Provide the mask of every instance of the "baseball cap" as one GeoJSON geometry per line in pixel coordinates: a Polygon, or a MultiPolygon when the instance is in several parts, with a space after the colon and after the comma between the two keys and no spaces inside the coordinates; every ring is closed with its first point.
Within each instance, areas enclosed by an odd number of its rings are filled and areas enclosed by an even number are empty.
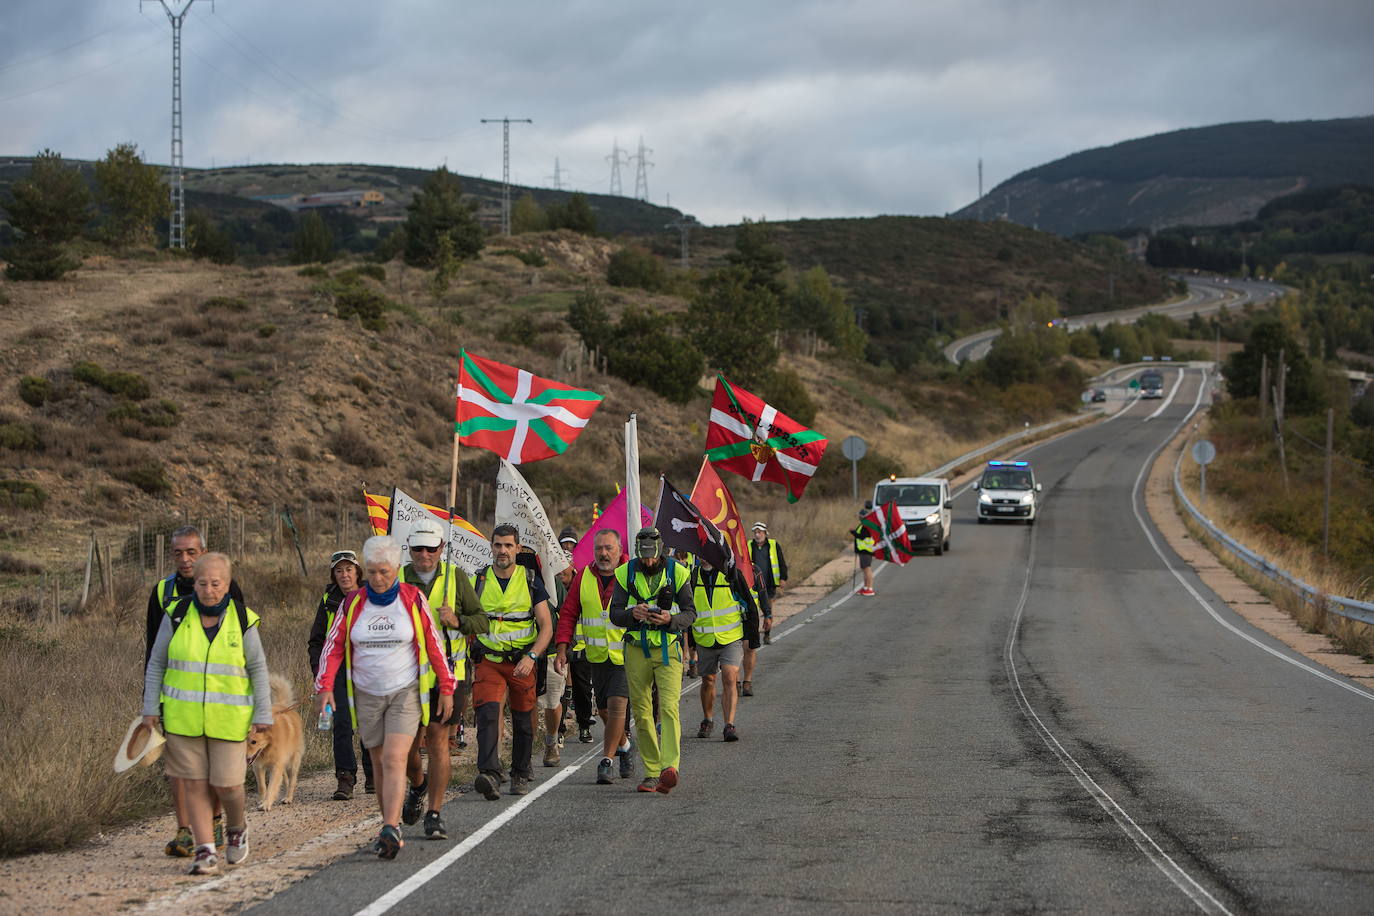
{"type": "Polygon", "coordinates": [[[443,542],[443,531],[438,522],[427,518],[423,518],[415,523],[409,534],[407,542],[408,546],[431,547],[439,547],[443,542]]]}
{"type": "Polygon", "coordinates": [[[330,558],[329,568],[331,572],[342,562],[350,562],[361,568],[357,555],[353,550],[340,550],[333,553],[330,558]]]}
{"type": "Polygon", "coordinates": [[[579,539],[575,530],[571,526],[567,526],[560,531],[559,540],[560,544],[570,543],[575,544],[579,539]]]}
{"type": "Polygon", "coordinates": [[[761,522],[757,522],[752,526],[752,530],[759,530],[768,531],[768,527],[765,523],[761,522]]]}
{"type": "Polygon", "coordinates": [[[658,558],[663,555],[663,545],[660,533],[656,527],[644,527],[636,534],[635,543],[635,555],[640,559],[648,560],[658,558]]]}

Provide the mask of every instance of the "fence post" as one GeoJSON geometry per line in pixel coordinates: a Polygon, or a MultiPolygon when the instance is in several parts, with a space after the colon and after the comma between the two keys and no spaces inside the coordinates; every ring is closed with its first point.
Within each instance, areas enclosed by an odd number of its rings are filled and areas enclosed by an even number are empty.
{"type": "Polygon", "coordinates": [[[88,555],[85,568],[84,580],[79,609],[84,612],[88,603],[95,542],[94,532],[92,532],[88,549],[88,555]]]}
{"type": "Polygon", "coordinates": [[[156,539],[155,550],[156,548],[156,555],[154,564],[157,577],[159,580],[163,578],[163,565],[165,554],[163,539],[163,535],[159,534],[156,539]]]}
{"type": "Polygon", "coordinates": [[[139,573],[140,579],[146,569],[145,556],[146,558],[144,539],[144,522],[140,519],[138,526],[138,545],[139,573]]]}

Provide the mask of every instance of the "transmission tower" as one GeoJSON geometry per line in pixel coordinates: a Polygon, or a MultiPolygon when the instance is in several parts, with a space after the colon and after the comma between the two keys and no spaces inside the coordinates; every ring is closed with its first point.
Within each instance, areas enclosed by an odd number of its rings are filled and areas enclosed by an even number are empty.
{"type": "Polygon", "coordinates": [[[623,188],[620,175],[620,167],[622,163],[628,164],[628,157],[625,150],[620,150],[617,139],[613,143],[613,153],[605,159],[611,163],[611,169],[609,193],[614,196],[623,196],[623,188]]]}
{"type": "Polygon", "coordinates": [[[555,157],[555,167],[553,173],[550,177],[552,180],[554,190],[563,190],[562,177],[566,170],[562,170],[560,166],[559,158],[555,157]]]}
{"type": "Polygon", "coordinates": [[[637,165],[634,197],[647,203],[649,197],[647,171],[654,164],[647,159],[647,154],[654,151],[645,147],[642,136],[639,140],[638,151],[634,156],[628,157],[635,160],[637,165]]]}
{"type": "Polygon", "coordinates": [[[532,119],[519,119],[503,118],[501,119],[481,119],[481,123],[501,123],[503,127],[503,175],[502,198],[502,234],[509,236],[511,232],[510,171],[509,167],[510,153],[510,123],[532,123],[532,119]]]}
{"type": "Polygon", "coordinates": [[[690,267],[689,237],[690,229],[694,226],[700,225],[694,216],[685,214],[678,219],[668,224],[666,228],[679,229],[681,238],[681,264],[684,270],[690,267]]]}
{"type": "MultiPolygon", "coordinates": [[[[186,248],[183,167],[182,77],[181,68],[181,30],[185,19],[195,0],[187,0],[176,13],[166,0],[158,0],[171,23],[173,36],[172,49],[172,109],[170,198],[171,206],[168,246],[174,249],[186,248]]],[[[145,1],[140,0],[140,12],[145,1]]],[[[210,0],[213,10],[214,0],[210,0]]]]}

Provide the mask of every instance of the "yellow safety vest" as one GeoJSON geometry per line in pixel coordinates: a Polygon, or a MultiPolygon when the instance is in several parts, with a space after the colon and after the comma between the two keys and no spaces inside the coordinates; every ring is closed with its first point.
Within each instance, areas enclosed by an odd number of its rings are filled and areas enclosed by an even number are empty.
{"type": "MultiPolygon", "coordinates": [[[[618,582],[630,597],[630,604],[646,603],[656,607],[657,588],[652,587],[652,583],[646,578],[636,561],[636,570],[632,588],[628,581],[629,563],[619,566],[615,573],[618,582]]],[[[672,589],[675,595],[691,576],[687,566],[668,557],[664,562],[669,565],[673,572],[672,589]]],[[[678,639],[678,634],[668,634],[657,628],[646,628],[644,634],[650,646],[670,645],[678,639]]],[[[634,640],[638,635],[639,630],[631,629],[625,632],[626,638],[634,640]]],[[[661,588],[665,577],[664,573],[660,573],[653,581],[661,588]]]]}
{"type": "MultiPolygon", "coordinates": [[[[247,738],[252,722],[254,697],[246,665],[243,630],[240,625],[238,604],[231,600],[220,618],[221,623],[213,641],[208,639],[199,614],[188,599],[185,615],[176,629],[168,646],[167,666],[161,690],[162,718],[167,733],[190,737],[206,737],[229,741],[242,741],[247,738]]],[[[250,609],[244,608],[248,630],[258,625],[260,618],[250,609]]]]}
{"type": "Polygon", "coordinates": [[[580,610],[577,627],[581,632],[586,645],[586,656],[588,661],[598,663],[609,661],[617,665],[624,665],[623,651],[625,628],[611,626],[609,615],[609,603],[602,605],[599,587],[599,580],[594,567],[588,566],[582,571],[579,592],[580,610]]]}
{"type": "Polygon", "coordinates": [[[708,589],[700,580],[709,575],[714,580],[718,579],[717,573],[701,570],[698,575],[698,581],[693,592],[697,615],[692,627],[693,636],[696,643],[702,647],[726,646],[742,638],[744,634],[743,621],[743,608],[726,582],[721,578],[708,589]]]}
{"type": "Polygon", "coordinates": [[[444,626],[438,616],[438,607],[446,605],[457,610],[457,576],[466,575],[458,566],[441,560],[435,575],[427,587],[419,578],[412,564],[405,565],[400,573],[401,581],[414,585],[425,595],[436,630],[443,638],[447,657],[455,679],[462,680],[466,677],[467,651],[467,638],[458,630],[444,626]],[[434,596],[437,590],[441,600],[436,600],[434,596]],[[408,578],[408,573],[415,574],[415,579],[408,578]]]}
{"type": "MultiPolygon", "coordinates": [[[[410,612],[417,649],[417,658],[419,675],[417,683],[419,692],[422,726],[428,724],[430,716],[430,693],[437,683],[437,677],[429,660],[423,625],[419,610],[420,602],[415,599],[406,609],[410,612]]],[[[351,630],[358,611],[364,606],[367,596],[367,588],[361,588],[353,594],[346,610],[342,637],[344,641],[345,656],[344,661],[351,720],[354,731],[358,729],[351,661],[351,630]]],[[[401,599],[404,607],[405,589],[401,589],[401,599]]]]}
{"type": "Polygon", "coordinates": [[[769,538],[767,542],[772,575],[772,581],[775,586],[780,582],[780,573],[781,569],[777,549],[777,544],[776,540],[769,538]]]}
{"type": "MultiPolygon", "coordinates": [[[[498,584],[487,582],[480,592],[480,604],[489,621],[489,632],[477,635],[482,644],[496,653],[507,653],[533,645],[537,637],[537,628],[533,612],[533,604],[528,574],[522,566],[514,570],[504,589],[498,584]]],[[[489,568],[482,571],[479,576],[494,577],[495,573],[489,568]]]]}
{"type": "Polygon", "coordinates": [[[873,553],[877,546],[876,541],[873,537],[866,535],[862,537],[858,536],[858,531],[867,529],[856,529],[855,533],[854,542],[856,551],[863,553],[873,553]]]}
{"type": "Polygon", "coordinates": [[[177,599],[191,596],[193,592],[181,594],[176,591],[176,573],[173,574],[159,581],[156,588],[157,600],[164,611],[170,613],[172,606],[177,599]]]}

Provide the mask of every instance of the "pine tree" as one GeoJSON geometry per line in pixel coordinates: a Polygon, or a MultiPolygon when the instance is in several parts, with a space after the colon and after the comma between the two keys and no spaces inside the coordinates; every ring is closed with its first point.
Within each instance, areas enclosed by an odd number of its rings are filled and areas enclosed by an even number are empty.
{"type": "Polygon", "coordinates": [[[409,266],[434,268],[439,252],[439,239],[446,234],[452,238],[455,256],[461,259],[477,256],[484,244],[484,234],[476,215],[476,205],[463,199],[461,181],[443,166],[430,174],[407,208],[409,214],[405,224],[405,261],[409,266]]]}
{"type": "Polygon", "coordinates": [[[318,212],[309,212],[302,220],[294,236],[291,260],[292,264],[326,263],[335,257],[335,236],[318,212]]]}
{"type": "Polygon", "coordinates": [[[155,220],[169,216],[171,207],[168,188],[158,167],[145,164],[133,143],[122,143],[107,152],[106,157],[95,164],[96,198],[106,212],[104,223],[101,228],[102,235],[116,248],[152,242],[155,220]]]}
{"type": "Polygon", "coordinates": [[[774,342],[774,336],[779,327],[779,301],[768,288],[751,284],[749,272],[742,267],[734,266],[715,271],[704,279],[688,310],[687,321],[695,343],[711,365],[746,387],[760,383],[767,378],[778,358],[779,352],[774,342]]]}
{"type": "Polygon", "coordinates": [[[527,193],[519,198],[513,206],[511,220],[513,234],[541,231],[549,227],[547,215],[531,194],[527,193]]]}
{"type": "Polygon", "coordinates": [[[6,275],[13,280],[55,280],[80,267],[80,261],[69,254],[64,245],[79,236],[91,215],[91,197],[88,187],[77,169],[64,165],[60,153],[45,148],[35,159],[29,176],[14,183],[6,207],[11,225],[22,236],[6,255],[9,262],[6,275]]]}

